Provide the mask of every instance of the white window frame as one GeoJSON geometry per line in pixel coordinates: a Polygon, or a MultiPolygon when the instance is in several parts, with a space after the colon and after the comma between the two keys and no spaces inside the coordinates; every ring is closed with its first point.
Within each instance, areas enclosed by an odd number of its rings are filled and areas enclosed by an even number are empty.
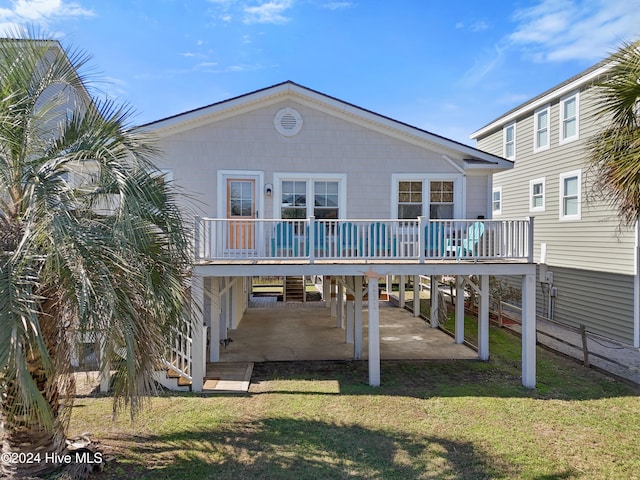
{"type": "Polygon", "coordinates": [[[501,215],[502,213],[503,197],[502,190],[502,186],[496,186],[498,187],[493,187],[491,195],[491,205],[492,215],[501,215]],[[494,198],[495,193],[499,193],[499,204],[500,208],[496,209],[495,208],[495,196],[494,198]]]}
{"type": "Polygon", "coordinates": [[[546,186],[545,177],[544,177],[531,180],[529,184],[529,212],[544,212],[546,207],[546,186]],[[541,195],[542,199],[542,206],[535,206],[534,201],[534,185],[542,184],[542,191],[541,195]]]}
{"type": "Polygon", "coordinates": [[[454,197],[453,205],[454,209],[453,218],[464,218],[463,211],[463,207],[464,199],[462,190],[463,182],[462,176],[447,174],[432,174],[416,173],[414,174],[392,174],[391,199],[391,207],[392,219],[398,219],[399,182],[404,181],[410,181],[414,182],[421,181],[423,186],[422,199],[423,197],[423,216],[429,219],[430,213],[430,181],[453,181],[454,197]]]}
{"type": "Polygon", "coordinates": [[[533,121],[534,125],[533,132],[533,144],[534,152],[544,151],[550,148],[551,138],[551,130],[550,126],[551,122],[551,111],[550,106],[548,103],[547,105],[534,111],[534,116],[533,121]],[[538,117],[542,112],[546,112],[547,124],[544,128],[546,129],[547,135],[547,140],[546,144],[542,145],[538,145],[538,134],[542,129],[538,123],[538,117]]]}
{"type": "Polygon", "coordinates": [[[559,134],[560,144],[568,143],[579,139],[579,92],[574,92],[561,98],[559,105],[559,114],[560,118],[559,127],[559,134]],[[565,136],[565,123],[568,119],[565,116],[565,103],[575,98],[575,134],[568,137],[565,136]]]}
{"type": "Polygon", "coordinates": [[[559,221],[576,221],[581,219],[582,188],[581,169],[571,171],[562,173],[559,176],[559,221]],[[564,212],[564,201],[566,197],[564,187],[564,181],[575,176],[577,179],[577,214],[566,215],[564,212]]]}
{"type": "Polygon", "coordinates": [[[514,160],[516,157],[516,122],[511,122],[503,127],[503,157],[510,160],[514,160]],[[509,142],[507,140],[507,133],[509,129],[513,129],[513,138],[512,142],[513,147],[513,151],[512,155],[507,155],[507,147],[509,142]]]}
{"type": "Polygon", "coordinates": [[[281,206],[282,182],[287,181],[302,181],[306,182],[307,207],[307,218],[313,216],[314,210],[314,202],[309,200],[314,197],[314,182],[319,181],[338,182],[338,216],[341,220],[347,218],[347,174],[315,173],[293,173],[279,172],[273,174],[273,217],[277,219],[281,219],[281,206]]]}

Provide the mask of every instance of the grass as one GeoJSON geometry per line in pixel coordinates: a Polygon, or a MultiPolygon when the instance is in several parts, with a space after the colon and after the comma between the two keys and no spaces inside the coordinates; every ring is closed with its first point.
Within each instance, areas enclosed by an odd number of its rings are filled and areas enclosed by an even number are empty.
{"type": "MultiPolygon", "coordinates": [[[[164,394],[154,399],[133,425],[126,414],[112,421],[110,397],[78,398],[73,412],[71,435],[87,431],[116,457],[97,478],[186,479],[540,479],[640,479],[640,398],[635,388],[539,348],[538,353],[538,389],[529,391],[520,386],[520,339],[493,327],[490,336],[490,362],[438,361],[382,362],[382,387],[368,387],[367,362],[283,362],[256,364],[251,391],[243,396],[200,396],[196,394],[164,394]]],[[[477,326],[469,319],[468,332],[472,336],[477,326]]]]}

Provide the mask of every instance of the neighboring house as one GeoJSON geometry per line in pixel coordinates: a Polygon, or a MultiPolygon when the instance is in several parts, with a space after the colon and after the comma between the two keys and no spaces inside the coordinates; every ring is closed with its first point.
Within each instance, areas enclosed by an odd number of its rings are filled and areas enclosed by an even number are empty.
{"type": "MultiPolygon", "coordinates": [[[[490,154],[383,116],[291,82],[286,82],[142,126],[157,136],[163,153],[157,166],[185,192],[185,215],[199,215],[195,220],[192,296],[196,314],[190,337],[174,353],[189,361],[178,370],[192,382],[193,391],[201,390],[205,361],[219,361],[220,342],[227,338],[227,329],[237,328],[248,305],[252,276],[269,275],[295,276],[320,275],[339,283],[339,299],[346,290],[354,300],[346,302],[347,330],[352,333],[355,359],[362,355],[362,310],[363,284],[369,290],[369,336],[368,351],[370,384],[380,383],[378,280],[380,276],[457,275],[459,293],[471,275],[477,275],[480,298],[479,359],[488,359],[488,275],[519,275],[524,287],[523,385],[535,387],[535,268],[531,255],[531,231],[529,219],[492,221],[491,216],[491,175],[512,168],[512,162],[496,154],[490,154]]],[[[463,343],[463,305],[456,314],[456,342],[463,343]]],[[[325,281],[325,298],[330,298],[329,281],[325,281]]]]}
{"type": "Polygon", "coordinates": [[[607,61],[603,61],[508,112],[471,135],[479,148],[516,162],[513,170],[495,173],[493,181],[493,219],[535,216],[535,234],[534,257],[539,266],[537,289],[537,314],[577,327],[583,325],[590,331],[635,347],[640,347],[639,320],[640,302],[639,289],[638,229],[619,229],[619,217],[606,201],[594,194],[592,187],[594,175],[588,164],[588,142],[603,126],[608,119],[598,114],[599,107],[594,86],[607,75],[607,61]]]}

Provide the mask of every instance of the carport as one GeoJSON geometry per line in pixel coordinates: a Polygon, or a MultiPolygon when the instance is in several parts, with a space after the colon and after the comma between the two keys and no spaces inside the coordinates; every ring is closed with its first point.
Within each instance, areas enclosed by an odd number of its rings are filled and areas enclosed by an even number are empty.
{"type": "MultiPolygon", "coordinates": [[[[249,362],[311,360],[349,360],[355,358],[353,341],[349,342],[345,330],[336,324],[336,319],[325,306],[325,302],[285,303],[261,299],[252,301],[237,328],[227,333],[233,341],[221,349],[219,362],[249,362]]],[[[454,339],[439,329],[435,329],[427,322],[404,309],[394,306],[389,302],[380,302],[379,315],[380,355],[381,360],[411,360],[478,359],[478,353],[465,345],[456,343],[454,339]]],[[[368,310],[365,304],[363,311],[363,345],[361,359],[368,359],[368,310]]]]}

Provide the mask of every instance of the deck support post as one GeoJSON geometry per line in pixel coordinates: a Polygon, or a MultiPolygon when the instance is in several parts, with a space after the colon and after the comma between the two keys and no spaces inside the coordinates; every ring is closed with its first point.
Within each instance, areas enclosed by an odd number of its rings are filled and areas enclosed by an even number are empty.
{"type": "Polygon", "coordinates": [[[535,272],[531,274],[523,275],[522,280],[522,380],[522,386],[533,389],[536,385],[536,301],[535,297],[536,293],[536,275],[535,272]]]}
{"type": "Polygon", "coordinates": [[[205,331],[203,319],[204,309],[204,298],[203,277],[199,275],[193,275],[191,281],[191,294],[192,310],[191,314],[192,320],[191,328],[192,332],[191,367],[190,372],[192,379],[192,391],[197,392],[201,392],[203,388],[205,369],[204,334],[205,331]]]}
{"type": "Polygon", "coordinates": [[[478,313],[478,348],[479,360],[489,360],[489,275],[480,275],[480,289],[478,313]]]}
{"type": "Polygon", "coordinates": [[[336,303],[337,289],[336,280],[333,276],[331,279],[330,288],[330,295],[331,299],[330,306],[330,315],[332,316],[336,316],[337,312],[336,311],[337,306],[336,303]]]}
{"type": "Polygon", "coordinates": [[[346,298],[346,320],[345,339],[345,343],[350,344],[354,344],[354,304],[355,296],[351,294],[347,293],[346,298]]]}
{"type": "Polygon", "coordinates": [[[331,277],[327,275],[323,276],[323,281],[322,285],[323,289],[323,299],[325,303],[325,308],[329,310],[331,306],[331,277]]]}
{"type": "Polygon", "coordinates": [[[209,362],[220,362],[220,343],[221,337],[220,333],[221,329],[221,306],[220,285],[220,281],[219,277],[210,277],[210,288],[208,294],[210,313],[210,329],[209,362]]]}
{"type": "Polygon", "coordinates": [[[354,289],[355,293],[354,310],[354,351],[353,356],[354,360],[360,360],[362,357],[363,333],[363,277],[358,275],[354,277],[354,289]]]}
{"type": "Polygon", "coordinates": [[[458,345],[464,343],[464,317],[465,313],[464,288],[464,277],[458,274],[455,278],[456,285],[455,302],[455,341],[458,345]]]}
{"type": "Polygon", "coordinates": [[[431,328],[437,328],[439,324],[438,319],[439,300],[438,295],[438,277],[434,275],[430,275],[430,301],[431,309],[430,318],[431,328]]]}
{"type": "Polygon", "coordinates": [[[380,342],[379,319],[379,300],[378,296],[379,278],[374,272],[370,272],[368,275],[368,352],[369,386],[380,386],[380,342]]]}
{"type": "Polygon", "coordinates": [[[404,275],[400,275],[399,278],[399,291],[398,295],[399,303],[399,308],[404,308],[405,306],[405,282],[406,278],[404,275]]]}
{"type": "Polygon", "coordinates": [[[420,284],[420,275],[413,275],[413,316],[415,317],[419,317],[421,312],[420,311],[420,291],[421,293],[420,284]]]}
{"type": "Polygon", "coordinates": [[[336,314],[336,328],[344,328],[344,286],[342,282],[337,284],[337,291],[336,314]]]}

